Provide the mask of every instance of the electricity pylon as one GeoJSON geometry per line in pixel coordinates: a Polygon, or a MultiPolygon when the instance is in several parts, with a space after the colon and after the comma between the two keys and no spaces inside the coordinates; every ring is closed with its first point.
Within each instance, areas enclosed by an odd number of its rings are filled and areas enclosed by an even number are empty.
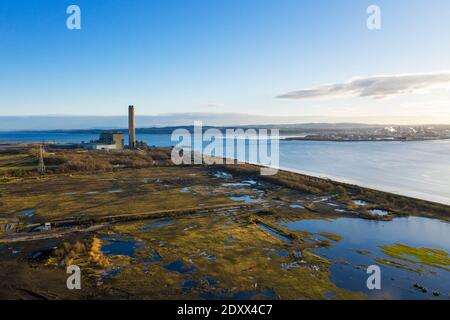
{"type": "Polygon", "coordinates": [[[45,175],[46,170],[44,162],[43,151],[42,145],[40,145],[39,153],[38,170],[39,174],[43,175],[44,173],[45,175]]]}

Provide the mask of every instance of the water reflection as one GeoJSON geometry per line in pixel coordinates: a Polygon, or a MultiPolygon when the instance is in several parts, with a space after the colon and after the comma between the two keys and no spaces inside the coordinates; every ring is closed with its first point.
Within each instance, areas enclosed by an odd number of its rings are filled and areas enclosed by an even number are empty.
{"type": "MultiPolygon", "coordinates": [[[[280,225],[289,229],[306,231],[315,233],[320,232],[328,232],[338,234],[344,238],[340,241],[335,243],[330,247],[318,249],[318,253],[334,262],[330,268],[332,280],[340,287],[356,291],[361,291],[373,298],[429,299],[434,297],[432,291],[440,291],[440,299],[449,299],[450,277],[450,272],[438,268],[416,264],[405,264],[413,269],[422,269],[422,274],[381,264],[375,259],[393,259],[384,254],[379,246],[386,245],[402,244],[412,247],[423,247],[440,249],[450,253],[450,224],[439,220],[417,217],[396,218],[392,221],[377,221],[353,218],[342,218],[334,220],[308,220],[280,223],[280,225]],[[380,265],[382,272],[382,291],[369,291],[366,286],[367,275],[366,267],[373,264],[380,265]],[[426,294],[413,287],[417,282],[429,289],[426,294]],[[368,254],[361,254],[362,250],[368,254]]],[[[397,260],[405,265],[404,260],[397,260]]]]}

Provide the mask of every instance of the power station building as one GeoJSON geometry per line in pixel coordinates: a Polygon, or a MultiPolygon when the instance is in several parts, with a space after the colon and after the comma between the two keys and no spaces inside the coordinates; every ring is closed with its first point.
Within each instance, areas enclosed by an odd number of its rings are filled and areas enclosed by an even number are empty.
{"type": "Polygon", "coordinates": [[[115,131],[117,132],[102,132],[100,135],[100,139],[97,141],[101,144],[108,145],[115,145],[116,149],[124,149],[124,136],[123,132],[115,131]]]}
{"type": "MultiPolygon", "coordinates": [[[[105,131],[100,134],[99,140],[88,142],[90,143],[83,143],[82,146],[84,149],[93,150],[123,150],[125,147],[124,137],[124,133],[120,131],[105,131]]],[[[128,109],[128,130],[129,140],[128,149],[136,149],[139,147],[146,147],[145,142],[136,142],[135,117],[135,113],[134,106],[130,105],[128,109]]]]}
{"type": "Polygon", "coordinates": [[[83,144],[83,148],[90,150],[120,150],[124,149],[124,136],[123,132],[115,131],[105,131],[100,134],[100,138],[96,141],[92,141],[89,143],[83,144]]]}

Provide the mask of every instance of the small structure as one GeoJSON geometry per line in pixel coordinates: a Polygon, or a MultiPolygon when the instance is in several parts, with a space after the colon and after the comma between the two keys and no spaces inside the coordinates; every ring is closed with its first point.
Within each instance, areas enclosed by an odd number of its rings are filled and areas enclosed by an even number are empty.
{"type": "Polygon", "coordinates": [[[119,131],[105,131],[100,134],[99,140],[88,143],[83,144],[82,147],[89,150],[124,150],[124,134],[119,131]]]}
{"type": "Polygon", "coordinates": [[[108,145],[115,145],[117,150],[118,149],[123,149],[124,147],[124,134],[121,132],[115,131],[117,132],[102,132],[100,135],[100,139],[97,141],[101,144],[108,145]]]}

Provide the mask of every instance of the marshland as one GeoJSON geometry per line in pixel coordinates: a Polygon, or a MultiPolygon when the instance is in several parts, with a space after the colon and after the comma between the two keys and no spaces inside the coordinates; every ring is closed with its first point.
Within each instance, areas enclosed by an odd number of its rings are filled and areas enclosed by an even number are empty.
{"type": "Polygon", "coordinates": [[[48,146],[44,155],[47,170],[44,176],[36,172],[36,144],[21,143],[4,145],[0,149],[0,276],[1,280],[0,297],[4,299],[248,299],[449,299],[450,277],[450,207],[440,204],[280,170],[276,176],[259,176],[259,167],[247,164],[174,166],[170,160],[170,149],[154,148],[143,151],[122,151],[112,152],[57,149],[48,146]],[[366,288],[367,266],[378,264],[382,271],[382,290],[371,291],[366,288]],[[66,268],[70,265],[78,265],[82,271],[82,290],[68,290],[66,268]]]}

